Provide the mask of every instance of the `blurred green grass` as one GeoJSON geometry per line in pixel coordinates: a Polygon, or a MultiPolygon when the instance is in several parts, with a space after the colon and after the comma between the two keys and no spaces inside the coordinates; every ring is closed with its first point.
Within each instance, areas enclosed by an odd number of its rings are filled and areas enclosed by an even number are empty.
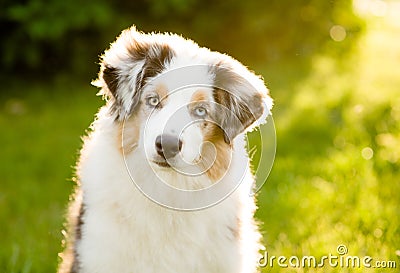
{"type": "MultiPolygon", "coordinates": [[[[259,209],[256,216],[263,222],[264,245],[269,254],[291,256],[336,254],[336,246],[346,244],[350,255],[362,256],[369,255],[375,259],[396,261],[399,268],[400,261],[395,252],[400,249],[400,89],[400,72],[398,65],[400,50],[399,29],[382,19],[375,19],[368,24],[366,33],[358,43],[358,48],[344,59],[336,60],[322,56],[314,57],[309,75],[304,73],[302,66],[294,61],[276,66],[255,69],[265,76],[275,101],[274,117],[278,143],[276,161],[267,182],[258,194],[259,209]]],[[[61,249],[63,215],[72,186],[73,167],[81,143],[79,136],[84,134],[101,102],[95,95],[97,91],[93,87],[61,79],[50,84],[13,83],[7,92],[1,92],[0,113],[1,141],[2,145],[0,161],[1,184],[0,189],[0,272],[54,272],[57,262],[57,254],[61,249]]],[[[342,268],[302,269],[283,269],[275,267],[263,269],[267,272],[345,272],[342,268]]],[[[368,272],[382,272],[371,268],[368,272]]],[[[365,272],[361,269],[347,272],[365,272]]]]}
{"type": "Polygon", "coordinates": [[[2,145],[0,163],[1,182],[0,191],[0,272],[54,272],[57,262],[57,254],[61,249],[61,231],[64,213],[72,185],[72,170],[80,144],[80,136],[90,124],[100,102],[95,96],[96,90],[88,86],[79,86],[69,85],[65,82],[60,82],[53,85],[44,86],[42,85],[34,86],[21,83],[10,87],[7,96],[2,96],[0,119],[1,132],[0,137],[2,145]]]}
{"type": "Polygon", "coordinates": [[[399,28],[387,23],[387,19],[370,19],[366,33],[353,53],[345,59],[335,60],[320,56],[315,57],[308,77],[294,81],[279,69],[266,71],[267,79],[271,78],[271,90],[276,103],[274,119],[277,129],[277,153],[274,166],[266,184],[258,196],[259,209],[257,216],[263,221],[264,245],[270,255],[291,257],[309,255],[319,257],[330,254],[337,255],[336,246],[343,244],[347,246],[350,255],[362,257],[368,255],[377,260],[397,262],[397,269],[347,269],[330,267],[286,270],[278,267],[266,267],[263,272],[396,272],[400,266],[400,126],[400,71],[398,67],[400,52],[399,28]],[[281,88],[281,81],[286,82],[281,88]]]}

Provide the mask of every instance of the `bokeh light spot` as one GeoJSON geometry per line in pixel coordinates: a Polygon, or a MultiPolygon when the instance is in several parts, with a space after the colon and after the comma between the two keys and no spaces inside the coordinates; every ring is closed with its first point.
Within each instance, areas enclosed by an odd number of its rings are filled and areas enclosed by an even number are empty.
{"type": "Polygon", "coordinates": [[[369,160],[373,157],[374,152],[373,152],[372,148],[368,147],[366,147],[362,149],[361,154],[364,159],[369,160]]]}
{"type": "Polygon", "coordinates": [[[344,27],[339,25],[334,25],[336,26],[331,27],[330,31],[330,35],[333,40],[337,42],[341,42],[342,41],[346,38],[347,34],[345,29],[344,27]]]}

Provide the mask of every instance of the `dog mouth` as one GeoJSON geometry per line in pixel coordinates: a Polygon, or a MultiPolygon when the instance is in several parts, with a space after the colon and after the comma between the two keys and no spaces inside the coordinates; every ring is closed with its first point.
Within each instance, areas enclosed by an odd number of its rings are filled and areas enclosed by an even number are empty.
{"type": "Polygon", "coordinates": [[[159,166],[164,168],[168,168],[171,167],[169,163],[166,161],[158,161],[152,160],[152,162],[159,166]]]}

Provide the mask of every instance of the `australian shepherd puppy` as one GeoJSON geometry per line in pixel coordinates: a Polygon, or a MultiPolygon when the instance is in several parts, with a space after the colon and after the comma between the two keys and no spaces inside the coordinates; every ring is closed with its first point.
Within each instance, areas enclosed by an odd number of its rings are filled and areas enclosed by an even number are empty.
{"type": "Polygon", "coordinates": [[[172,34],[143,34],[133,27],[124,31],[103,55],[98,79],[94,82],[107,104],[100,109],[84,142],[77,168],[77,186],[69,211],[68,230],[66,234],[66,249],[61,255],[62,261],[58,272],[123,273],[169,272],[173,273],[208,272],[256,272],[259,258],[260,236],[253,215],[256,208],[252,192],[254,178],[250,170],[246,149],[245,132],[265,120],[272,106],[272,101],[262,80],[233,58],[201,47],[192,41],[172,34]]]}

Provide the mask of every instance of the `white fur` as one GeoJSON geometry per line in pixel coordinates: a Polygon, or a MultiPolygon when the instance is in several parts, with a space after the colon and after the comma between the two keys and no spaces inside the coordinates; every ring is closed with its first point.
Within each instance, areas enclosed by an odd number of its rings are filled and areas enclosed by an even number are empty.
{"type": "MultiPolygon", "coordinates": [[[[213,102],[212,87],[215,75],[210,72],[210,65],[216,65],[218,60],[228,63],[233,70],[254,86],[254,90],[241,90],[239,86],[233,88],[246,100],[257,92],[263,96],[263,111],[255,123],[262,122],[270,112],[272,102],[262,81],[238,62],[225,55],[210,51],[178,36],[157,34],[148,35],[138,32],[133,28],[124,32],[102,59],[103,63],[120,69],[119,76],[125,80],[118,84],[119,114],[124,117],[128,116],[132,103],[132,92],[136,89],[136,78],[145,65],[145,60],[131,61],[126,46],[136,41],[150,43],[154,40],[167,44],[174,49],[175,55],[165,66],[163,71],[144,86],[141,98],[161,84],[168,90],[167,104],[152,115],[142,108],[137,115],[147,117],[141,120],[139,138],[133,150],[126,154],[122,153],[119,133],[121,124],[110,110],[110,102],[100,110],[89,134],[85,139],[77,172],[80,182],[76,204],[83,200],[84,208],[81,227],[81,238],[75,240],[68,250],[75,249],[75,258],[79,259],[77,272],[94,273],[110,272],[129,273],[148,273],[152,272],[191,273],[219,272],[224,273],[251,273],[257,271],[260,234],[253,218],[256,207],[253,197],[249,195],[253,186],[254,178],[251,173],[245,145],[245,131],[233,138],[230,164],[223,178],[217,184],[205,174],[194,176],[185,176],[169,168],[161,168],[150,161],[158,156],[153,141],[165,130],[182,132],[183,147],[179,155],[182,161],[174,161],[177,167],[182,167],[182,162],[193,164],[199,159],[199,151],[204,140],[199,125],[195,123],[182,129],[191,117],[188,105],[193,94],[201,88],[207,92],[209,101],[213,102]],[[188,191],[210,187],[216,196],[200,196],[195,193],[181,194],[169,186],[188,191]],[[183,118],[172,124],[168,121],[177,109],[182,109],[183,118]],[[201,209],[188,211],[171,209],[170,207],[184,207],[189,204],[201,209]],[[160,179],[168,184],[160,188],[160,179]],[[189,65],[193,69],[186,70],[189,65]]],[[[102,88],[101,95],[111,98],[105,82],[100,78],[96,85],[102,88]]],[[[59,272],[70,272],[67,255],[59,272]]],[[[70,213],[76,220],[78,216],[76,211],[70,213]]]]}
{"type": "MultiPolygon", "coordinates": [[[[78,243],[78,250],[82,263],[82,272],[188,272],[255,272],[258,259],[259,237],[252,219],[252,215],[255,208],[253,199],[247,195],[252,183],[252,178],[249,172],[239,188],[234,193],[217,205],[203,210],[189,212],[167,209],[149,200],[136,188],[128,174],[122,157],[115,145],[116,138],[114,125],[103,109],[99,114],[89,141],[85,143],[82,153],[83,160],[78,171],[82,182],[82,189],[86,204],[86,209],[82,234],[83,240],[78,243]],[[237,227],[238,217],[241,223],[241,239],[236,241],[229,227],[237,227]]],[[[137,169],[144,178],[152,173],[142,160],[137,162],[137,169]]],[[[243,136],[238,136],[236,145],[243,145],[243,136]]],[[[245,148],[240,147],[238,153],[245,148]]]]}

